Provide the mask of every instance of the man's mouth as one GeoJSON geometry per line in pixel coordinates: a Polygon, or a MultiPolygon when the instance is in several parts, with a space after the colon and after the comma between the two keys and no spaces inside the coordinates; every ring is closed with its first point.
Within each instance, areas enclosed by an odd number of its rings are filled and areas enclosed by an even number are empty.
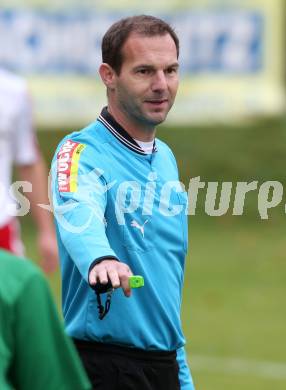
{"type": "Polygon", "coordinates": [[[158,107],[167,103],[168,103],[168,99],[147,99],[146,101],[145,99],[145,103],[158,107]]]}

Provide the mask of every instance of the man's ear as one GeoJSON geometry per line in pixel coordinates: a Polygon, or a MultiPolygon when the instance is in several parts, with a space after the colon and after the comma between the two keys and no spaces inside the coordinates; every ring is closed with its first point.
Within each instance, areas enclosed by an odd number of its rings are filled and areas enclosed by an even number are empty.
{"type": "Polygon", "coordinates": [[[110,90],[114,90],[116,77],[116,74],[112,67],[108,64],[106,63],[102,63],[99,68],[99,73],[102,80],[106,87],[110,90]]]}

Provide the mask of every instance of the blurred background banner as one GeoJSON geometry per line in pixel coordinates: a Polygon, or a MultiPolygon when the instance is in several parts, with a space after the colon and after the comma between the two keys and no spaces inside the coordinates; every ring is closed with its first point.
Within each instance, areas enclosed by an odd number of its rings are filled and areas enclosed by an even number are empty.
{"type": "Polygon", "coordinates": [[[0,64],[27,77],[30,83],[35,102],[36,122],[41,127],[80,126],[95,119],[105,101],[105,90],[98,77],[97,70],[101,60],[100,44],[103,34],[112,23],[122,17],[147,12],[162,17],[171,23],[178,33],[181,44],[180,62],[182,83],[179,91],[175,109],[170,113],[169,121],[175,124],[199,123],[209,121],[236,121],[251,117],[274,116],[283,112],[285,108],[285,95],[284,76],[285,66],[283,34],[284,10],[283,0],[243,0],[167,1],[143,1],[124,1],[119,4],[114,1],[63,1],[60,5],[54,1],[3,1],[0,10],[0,64]]]}

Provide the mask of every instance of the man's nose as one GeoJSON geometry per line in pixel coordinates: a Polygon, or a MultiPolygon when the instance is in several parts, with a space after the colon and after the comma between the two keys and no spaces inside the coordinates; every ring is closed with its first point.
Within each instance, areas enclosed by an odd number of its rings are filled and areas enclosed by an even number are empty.
{"type": "Polygon", "coordinates": [[[159,71],[155,73],[153,78],[152,81],[152,91],[155,92],[161,92],[166,90],[167,88],[167,83],[166,76],[164,72],[165,71],[159,71]]]}

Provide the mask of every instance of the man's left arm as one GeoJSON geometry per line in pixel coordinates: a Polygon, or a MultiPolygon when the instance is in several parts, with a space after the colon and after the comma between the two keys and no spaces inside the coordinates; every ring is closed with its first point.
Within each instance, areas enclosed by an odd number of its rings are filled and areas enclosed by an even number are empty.
{"type": "Polygon", "coordinates": [[[39,153],[38,159],[33,163],[25,165],[18,165],[18,172],[21,180],[30,182],[32,185],[32,192],[25,193],[31,204],[31,208],[33,217],[37,226],[37,230],[38,236],[37,240],[42,262],[42,266],[45,272],[52,272],[56,270],[58,263],[58,253],[56,237],[51,213],[38,205],[41,204],[49,205],[48,194],[48,177],[45,163],[41,154],[39,153]]]}
{"type": "Polygon", "coordinates": [[[194,384],[193,381],[190,370],[188,365],[187,358],[184,347],[180,347],[182,348],[177,349],[177,360],[179,367],[179,374],[180,386],[181,390],[195,390],[194,384]]]}
{"type": "Polygon", "coordinates": [[[42,262],[42,266],[45,272],[51,272],[56,269],[58,262],[57,243],[51,214],[37,205],[40,204],[49,204],[48,199],[48,178],[47,171],[43,157],[39,149],[36,135],[33,124],[33,111],[31,98],[26,83],[24,83],[18,97],[20,103],[18,109],[19,109],[17,121],[15,121],[14,132],[13,157],[15,164],[18,169],[18,173],[21,180],[30,182],[32,185],[32,193],[25,193],[31,203],[32,213],[38,229],[38,245],[42,262]]]}

